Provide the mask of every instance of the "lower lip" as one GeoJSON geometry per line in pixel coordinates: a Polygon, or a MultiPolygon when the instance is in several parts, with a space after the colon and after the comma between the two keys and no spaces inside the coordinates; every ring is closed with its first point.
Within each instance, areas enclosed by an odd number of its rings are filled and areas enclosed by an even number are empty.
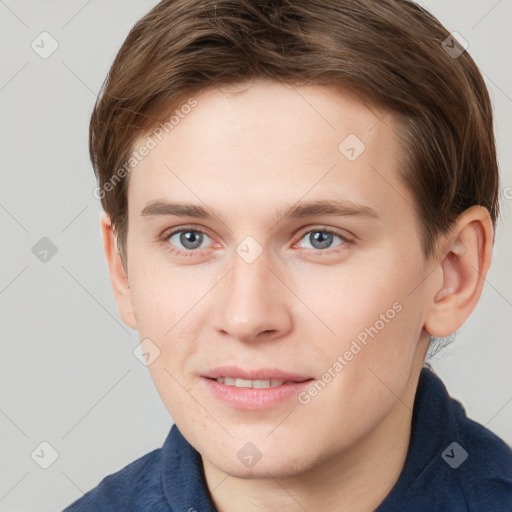
{"type": "Polygon", "coordinates": [[[245,388],[228,385],[209,378],[201,377],[204,382],[213,395],[227,404],[236,408],[248,410],[261,410],[273,407],[293,397],[297,398],[299,393],[310,385],[313,379],[301,382],[290,383],[279,386],[268,388],[245,388]]]}

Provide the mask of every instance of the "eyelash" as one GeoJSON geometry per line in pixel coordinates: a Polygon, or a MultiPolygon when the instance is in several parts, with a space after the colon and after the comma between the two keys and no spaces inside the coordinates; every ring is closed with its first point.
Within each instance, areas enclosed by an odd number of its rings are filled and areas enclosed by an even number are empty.
{"type": "MultiPolygon", "coordinates": [[[[342,235],[337,231],[327,228],[315,228],[302,232],[298,241],[302,240],[305,235],[316,232],[326,233],[338,237],[343,241],[340,245],[336,246],[338,249],[325,250],[319,249],[306,249],[306,253],[314,255],[318,255],[322,253],[335,254],[347,249],[354,241],[354,240],[342,235]]],[[[175,234],[188,231],[205,235],[211,238],[206,232],[200,229],[194,228],[181,227],[170,232],[166,232],[162,237],[162,240],[165,244],[165,250],[174,255],[189,257],[196,255],[198,251],[198,249],[184,251],[173,247],[168,241],[175,234]]]]}

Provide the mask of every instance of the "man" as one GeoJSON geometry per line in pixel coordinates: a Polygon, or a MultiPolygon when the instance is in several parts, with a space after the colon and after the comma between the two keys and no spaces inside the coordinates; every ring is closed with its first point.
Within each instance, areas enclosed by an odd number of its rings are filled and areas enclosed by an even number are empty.
{"type": "Polygon", "coordinates": [[[472,59],[429,12],[406,0],[256,1],[163,1],[134,26],[116,57],[91,119],[90,153],[99,181],[97,192],[105,212],[100,225],[113,288],[123,322],[138,331],[153,381],[175,423],[164,445],[108,477],[66,510],[236,511],[277,510],[365,511],[508,510],[512,507],[512,451],[501,439],[470,419],[424,362],[431,338],[449,336],[463,324],[477,305],[491,261],[499,185],[490,103],[485,84],[472,59]]]}

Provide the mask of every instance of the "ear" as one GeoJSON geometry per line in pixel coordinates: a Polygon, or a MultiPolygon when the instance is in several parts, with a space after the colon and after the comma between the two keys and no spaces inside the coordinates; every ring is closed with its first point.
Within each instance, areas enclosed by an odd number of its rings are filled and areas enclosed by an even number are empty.
{"type": "Polygon", "coordinates": [[[430,334],[437,337],[445,337],[457,331],[471,314],[479,300],[487,273],[491,263],[494,232],[488,210],[481,206],[472,206],[463,212],[457,219],[455,225],[447,236],[446,241],[438,258],[442,270],[443,282],[442,287],[435,290],[430,300],[424,326],[425,330],[430,334]]]}
{"type": "Polygon", "coordinates": [[[107,214],[103,213],[101,217],[100,225],[102,236],[104,250],[109,270],[111,283],[121,318],[127,325],[136,330],[137,326],[127,274],[123,266],[118,250],[116,237],[109,218],[107,214]]]}

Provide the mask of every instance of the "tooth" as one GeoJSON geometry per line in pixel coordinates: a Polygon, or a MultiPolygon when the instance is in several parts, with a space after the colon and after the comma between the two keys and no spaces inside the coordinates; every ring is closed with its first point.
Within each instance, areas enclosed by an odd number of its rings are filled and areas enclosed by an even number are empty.
{"type": "Polygon", "coordinates": [[[267,388],[280,386],[291,381],[285,381],[276,379],[262,380],[251,380],[236,378],[224,377],[220,377],[215,379],[216,381],[224,384],[238,387],[243,388],[252,388],[263,389],[267,388]]]}
{"type": "Polygon", "coordinates": [[[235,386],[240,387],[244,387],[251,388],[252,386],[252,381],[250,380],[248,380],[237,378],[235,384],[235,386]]]}
{"type": "Polygon", "coordinates": [[[254,380],[253,383],[252,387],[255,388],[266,388],[270,387],[270,380],[254,380]]]}

